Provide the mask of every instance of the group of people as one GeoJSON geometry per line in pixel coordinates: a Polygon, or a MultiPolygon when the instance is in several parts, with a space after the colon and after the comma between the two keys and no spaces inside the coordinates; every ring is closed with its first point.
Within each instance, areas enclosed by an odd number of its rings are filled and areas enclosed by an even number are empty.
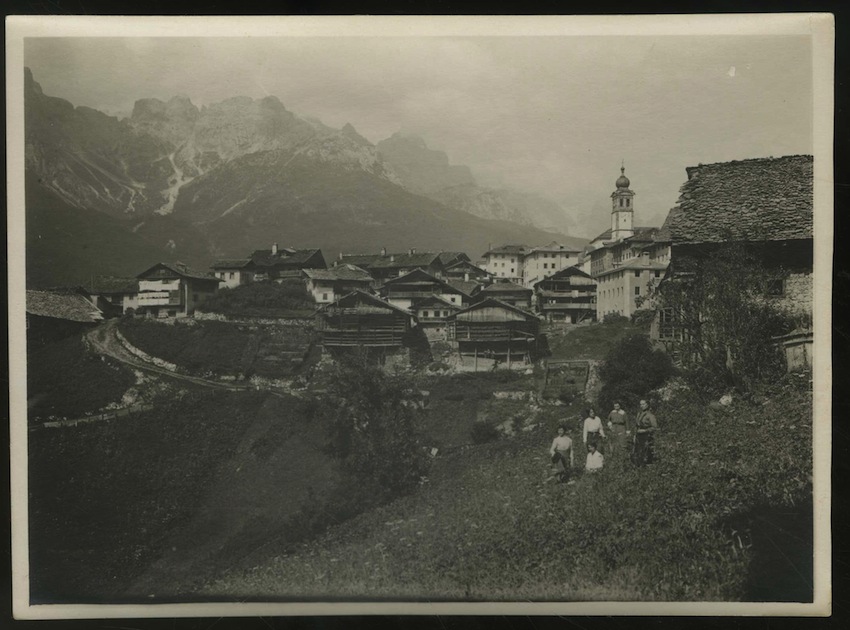
{"type": "MultiPolygon", "coordinates": [[[[610,459],[622,459],[626,454],[629,436],[633,436],[631,442],[630,459],[637,466],[641,467],[654,462],[654,434],[658,429],[657,419],[650,409],[649,402],[643,398],[640,402],[640,409],[632,424],[628,415],[618,402],[614,403],[612,411],[608,414],[607,423],[603,423],[592,407],[587,409],[582,425],[582,439],[587,453],[584,468],[588,473],[595,473],[603,468],[606,456],[610,459]]],[[[559,467],[559,479],[567,483],[575,466],[573,441],[567,433],[567,428],[563,425],[558,428],[558,434],[554,439],[550,448],[551,462],[559,467]]]]}

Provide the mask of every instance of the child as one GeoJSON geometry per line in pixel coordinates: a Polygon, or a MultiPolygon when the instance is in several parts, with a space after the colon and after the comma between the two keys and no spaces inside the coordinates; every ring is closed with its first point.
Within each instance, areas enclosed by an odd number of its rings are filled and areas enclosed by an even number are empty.
{"type": "Polygon", "coordinates": [[[585,468],[587,472],[595,473],[603,468],[604,458],[602,454],[598,451],[594,442],[588,443],[588,453],[585,468]]]}

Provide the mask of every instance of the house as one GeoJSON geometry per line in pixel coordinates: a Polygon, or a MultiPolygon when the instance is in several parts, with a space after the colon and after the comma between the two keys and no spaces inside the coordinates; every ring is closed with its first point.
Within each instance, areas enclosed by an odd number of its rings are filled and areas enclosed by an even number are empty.
{"type": "Polygon", "coordinates": [[[448,280],[447,283],[453,288],[461,292],[463,305],[466,305],[474,301],[474,297],[480,292],[482,288],[488,284],[472,280],[467,281],[463,280],[448,280]]]}
{"type": "Polygon", "coordinates": [[[257,281],[268,280],[282,280],[288,278],[300,278],[300,271],[304,269],[327,269],[327,264],[320,249],[304,249],[298,250],[290,248],[280,248],[275,242],[270,250],[256,250],[251,254],[249,267],[253,273],[253,280],[257,281]]]}
{"type": "Polygon", "coordinates": [[[274,242],[270,250],[255,250],[248,258],[238,259],[224,259],[215,261],[212,266],[213,275],[223,281],[225,288],[235,288],[255,281],[300,279],[302,269],[327,269],[327,264],[320,249],[307,249],[281,248],[274,242]]]}
{"type": "MultiPolygon", "coordinates": [[[[665,281],[686,280],[691,270],[725,243],[737,243],[758,254],[765,268],[781,274],[781,280],[771,287],[766,298],[779,309],[810,323],[813,305],[813,158],[809,155],[793,155],[776,158],[761,158],[693,166],[686,169],[687,181],[683,184],[678,202],[670,211],[664,225],[672,240],[669,271],[665,281]]],[[[810,324],[789,332],[786,340],[793,356],[810,357],[812,353],[804,346],[811,343],[810,324]]],[[[663,341],[675,343],[676,328],[671,314],[662,309],[653,335],[663,341]]]]}
{"type": "Polygon", "coordinates": [[[193,315],[197,307],[218,290],[220,279],[200,271],[194,270],[179,262],[173,264],[160,262],[136,276],[139,286],[137,314],[158,318],[185,317],[193,315]]]}
{"type": "Polygon", "coordinates": [[[442,251],[437,254],[444,269],[459,263],[466,262],[470,262],[470,258],[465,252],[451,251],[442,251]]]}
{"type": "Polygon", "coordinates": [[[581,250],[566,246],[553,241],[547,245],[533,248],[523,259],[522,284],[527,287],[532,287],[538,282],[553,273],[576,265],[579,261],[581,250]]]}
{"type": "Polygon", "coordinates": [[[573,266],[559,271],[539,281],[534,285],[536,308],[546,321],[555,322],[577,323],[595,321],[596,317],[597,283],[591,276],[577,267],[573,266]]]}
{"type": "Polygon", "coordinates": [[[533,314],[494,298],[487,298],[449,316],[448,321],[448,338],[455,348],[462,366],[475,370],[501,367],[526,367],[536,360],[538,353],[539,318],[533,314]]]}
{"type": "Polygon", "coordinates": [[[381,365],[394,364],[407,364],[410,360],[410,354],[417,346],[417,339],[413,331],[414,318],[409,311],[388,303],[371,294],[357,290],[317,309],[316,326],[322,350],[332,357],[359,350],[381,365]]]}
{"type": "Polygon", "coordinates": [[[444,267],[441,257],[441,253],[425,252],[418,252],[413,248],[404,253],[388,253],[384,247],[379,254],[346,254],[340,253],[339,258],[334,264],[353,264],[362,268],[369,272],[379,285],[392,278],[404,275],[416,269],[421,269],[434,276],[440,276],[444,267]]]}
{"type": "Polygon", "coordinates": [[[333,302],[340,297],[357,290],[371,293],[374,281],[370,274],[355,265],[344,264],[327,269],[305,269],[301,271],[302,275],[306,282],[306,288],[318,305],[333,302]]]}
{"type": "Polygon", "coordinates": [[[528,247],[520,244],[506,244],[489,250],[483,254],[484,264],[483,268],[495,279],[508,281],[521,284],[523,280],[523,261],[526,255],[532,250],[528,247]]]}
{"type": "Polygon", "coordinates": [[[476,301],[480,301],[489,298],[494,298],[518,308],[531,309],[533,290],[509,281],[504,282],[495,282],[482,288],[476,296],[476,301]]]}
{"type": "Polygon", "coordinates": [[[88,289],[92,301],[101,311],[104,317],[119,317],[130,309],[136,310],[138,303],[138,291],[139,284],[137,278],[127,278],[108,276],[96,276],[91,279],[88,289]]]}
{"type": "Polygon", "coordinates": [[[380,294],[387,302],[404,309],[410,309],[418,304],[424,298],[436,295],[447,301],[460,307],[468,297],[463,292],[444,281],[421,269],[416,269],[399,277],[395,277],[388,280],[380,287],[380,294]]]}
{"type": "Polygon", "coordinates": [[[486,284],[492,281],[492,277],[490,273],[467,260],[463,261],[458,261],[448,266],[443,269],[442,278],[450,282],[453,281],[476,282],[482,284],[486,284]]]}
{"type": "Polygon", "coordinates": [[[36,348],[50,342],[84,332],[103,320],[103,313],[91,302],[91,296],[83,289],[77,288],[69,289],[35,290],[26,290],[26,326],[27,344],[29,348],[36,348]]]}
{"type": "Polygon", "coordinates": [[[255,268],[250,259],[224,259],[215,261],[212,266],[213,275],[219,278],[223,283],[223,288],[233,288],[254,282],[255,268]]]}
{"type": "Polygon", "coordinates": [[[438,295],[434,295],[421,299],[412,309],[419,326],[424,332],[429,341],[448,339],[448,323],[449,317],[460,310],[461,306],[449,301],[438,295]]]}
{"type": "Polygon", "coordinates": [[[616,189],[612,194],[611,228],[594,238],[589,245],[590,275],[597,283],[596,318],[601,321],[605,316],[614,314],[628,317],[641,308],[651,308],[654,288],[659,284],[669,263],[670,255],[670,236],[666,229],[654,227],[634,227],[635,193],[630,187],[631,182],[625,175],[623,166],[620,177],[615,181],[616,189]]]}

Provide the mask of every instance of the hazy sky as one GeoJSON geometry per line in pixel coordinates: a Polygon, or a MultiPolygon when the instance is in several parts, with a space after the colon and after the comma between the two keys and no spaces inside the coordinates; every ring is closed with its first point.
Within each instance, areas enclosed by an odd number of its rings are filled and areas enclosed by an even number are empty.
{"type": "Polygon", "coordinates": [[[373,143],[401,130],[422,136],[430,147],[446,151],[452,163],[469,165],[481,185],[512,187],[544,194],[586,219],[576,235],[593,236],[608,225],[611,193],[623,159],[636,194],[636,224],[659,225],[677,199],[687,166],[728,160],[812,152],[812,114],[811,47],[807,36],[597,37],[348,38],[47,38],[26,40],[25,59],[45,93],[112,113],[130,113],[135,99],[186,94],[198,106],[237,95],[278,97],[288,109],[338,128],[348,122],[373,143]]]}

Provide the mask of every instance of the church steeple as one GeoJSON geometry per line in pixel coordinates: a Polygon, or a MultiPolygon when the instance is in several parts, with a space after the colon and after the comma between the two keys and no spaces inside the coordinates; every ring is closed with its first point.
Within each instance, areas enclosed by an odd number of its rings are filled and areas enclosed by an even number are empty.
{"type": "Polygon", "coordinates": [[[634,198],[635,194],[630,188],[630,180],[625,175],[624,162],[621,166],[621,176],[615,181],[616,189],[611,195],[612,207],[611,240],[620,240],[633,235],[634,198]]]}

